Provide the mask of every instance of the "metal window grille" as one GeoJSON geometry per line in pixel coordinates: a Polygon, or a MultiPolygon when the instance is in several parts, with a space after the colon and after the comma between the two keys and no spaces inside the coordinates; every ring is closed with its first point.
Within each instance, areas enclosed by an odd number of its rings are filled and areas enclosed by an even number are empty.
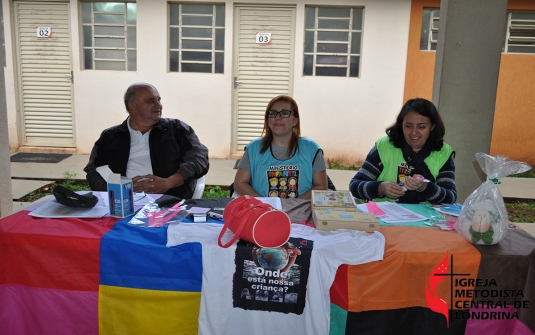
{"type": "Polygon", "coordinates": [[[224,73],[224,50],[225,20],[225,5],[200,4],[175,4],[171,3],[169,7],[169,72],[176,72],[224,73]]]}
{"type": "Polygon", "coordinates": [[[321,7],[311,7],[307,6],[305,9],[305,30],[303,75],[308,76],[329,76],[352,77],[359,77],[359,73],[361,53],[361,45],[363,30],[363,8],[321,7]]]}
{"type": "Polygon", "coordinates": [[[522,53],[535,54],[535,11],[516,11],[508,13],[508,27],[504,50],[507,53],[522,53]]]}
{"type": "Polygon", "coordinates": [[[83,58],[84,60],[83,67],[87,70],[109,70],[136,71],[137,67],[136,36],[136,22],[137,18],[136,13],[137,10],[136,3],[114,2],[82,2],[82,9],[83,58]]]}
{"type": "Polygon", "coordinates": [[[438,34],[440,11],[440,9],[432,8],[424,8],[423,12],[422,21],[422,27],[420,39],[420,50],[429,51],[436,51],[437,46],[438,34]]]}

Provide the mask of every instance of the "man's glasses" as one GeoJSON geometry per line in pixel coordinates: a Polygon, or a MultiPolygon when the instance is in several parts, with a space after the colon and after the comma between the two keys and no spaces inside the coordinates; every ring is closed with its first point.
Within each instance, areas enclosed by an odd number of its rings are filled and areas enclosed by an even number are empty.
{"type": "Polygon", "coordinates": [[[283,118],[287,118],[291,116],[293,112],[291,110],[283,109],[281,111],[271,110],[270,109],[267,113],[268,118],[276,118],[278,114],[279,115],[283,118]]]}

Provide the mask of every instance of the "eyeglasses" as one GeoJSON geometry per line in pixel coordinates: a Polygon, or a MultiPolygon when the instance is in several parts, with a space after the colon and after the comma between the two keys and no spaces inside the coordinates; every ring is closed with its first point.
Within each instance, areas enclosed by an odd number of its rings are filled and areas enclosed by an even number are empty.
{"type": "Polygon", "coordinates": [[[279,115],[283,118],[287,118],[291,116],[293,112],[291,110],[283,109],[281,111],[271,110],[270,109],[267,113],[268,118],[276,118],[278,114],[279,115]]]}

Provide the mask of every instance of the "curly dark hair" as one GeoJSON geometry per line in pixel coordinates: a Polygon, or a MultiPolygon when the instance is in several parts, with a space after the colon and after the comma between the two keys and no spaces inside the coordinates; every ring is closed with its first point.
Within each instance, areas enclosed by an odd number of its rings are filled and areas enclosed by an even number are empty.
{"type": "Polygon", "coordinates": [[[268,117],[267,113],[272,107],[276,102],[283,101],[289,103],[293,112],[293,116],[297,119],[297,123],[292,133],[292,137],[287,151],[289,155],[298,149],[298,140],[301,134],[300,129],[299,110],[296,101],[292,97],[285,95],[280,95],[273,98],[267,105],[265,114],[264,119],[264,126],[262,134],[264,135],[261,141],[261,148],[260,152],[263,153],[270,147],[273,139],[273,135],[271,131],[268,126],[268,117]]]}
{"type": "Polygon", "coordinates": [[[402,108],[397,117],[395,123],[386,129],[386,133],[395,147],[402,148],[404,143],[403,122],[404,117],[410,112],[415,112],[423,116],[430,118],[431,123],[434,127],[429,136],[426,143],[431,149],[433,151],[437,151],[441,149],[443,145],[443,138],[445,134],[445,126],[435,106],[431,101],[421,98],[415,98],[407,101],[402,108]]]}

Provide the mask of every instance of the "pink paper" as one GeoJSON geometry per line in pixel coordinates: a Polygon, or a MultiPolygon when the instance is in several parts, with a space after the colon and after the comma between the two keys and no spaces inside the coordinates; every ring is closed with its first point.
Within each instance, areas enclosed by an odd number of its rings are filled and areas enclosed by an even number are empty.
{"type": "Polygon", "coordinates": [[[378,207],[376,203],[372,201],[366,203],[367,209],[368,207],[368,212],[374,215],[375,216],[381,216],[386,215],[386,213],[378,207]]]}

